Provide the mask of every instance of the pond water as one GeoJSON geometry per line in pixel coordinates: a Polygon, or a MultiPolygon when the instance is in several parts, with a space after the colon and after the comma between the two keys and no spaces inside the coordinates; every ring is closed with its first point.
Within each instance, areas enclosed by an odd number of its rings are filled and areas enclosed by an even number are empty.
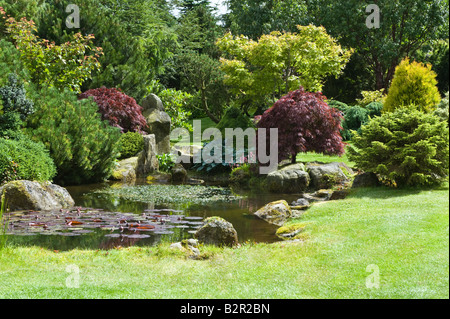
{"type": "MultiPolygon", "coordinates": [[[[175,242],[192,237],[205,218],[212,216],[219,216],[232,223],[238,234],[239,242],[251,241],[256,242],[274,242],[279,240],[275,235],[277,227],[257,218],[253,213],[266,204],[276,200],[285,199],[289,202],[297,199],[299,195],[286,195],[245,192],[232,193],[228,187],[223,189],[234,195],[227,199],[196,202],[174,202],[166,203],[148,198],[139,200],[121,197],[107,191],[125,188],[129,186],[115,183],[98,184],[66,187],[75,200],[76,208],[70,211],[62,210],[47,212],[22,212],[12,213],[8,215],[10,225],[8,242],[23,245],[35,245],[50,249],[63,251],[77,248],[84,249],[109,249],[120,246],[152,246],[162,241],[175,242]]],[[[163,185],[141,183],[135,188],[140,191],[155,190],[159,187],[164,191],[163,185]]]]}

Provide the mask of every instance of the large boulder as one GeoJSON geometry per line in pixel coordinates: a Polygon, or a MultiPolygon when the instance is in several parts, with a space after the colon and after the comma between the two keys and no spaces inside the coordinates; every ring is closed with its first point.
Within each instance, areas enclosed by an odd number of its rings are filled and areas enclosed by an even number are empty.
{"type": "Polygon", "coordinates": [[[4,195],[6,199],[7,204],[11,211],[26,210],[35,210],[39,211],[44,210],[50,210],[73,207],[75,204],[74,200],[66,189],[60,186],[46,182],[39,182],[23,180],[9,182],[0,188],[0,197],[4,195]]]}
{"type": "Polygon", "coordinates": [[[331,163],[324,164],[314,163],[307,163],[306,170],[308,171],[311,181],[310,186],[316,189],[329,188],[337,184],[350,181],[348,177],[354,174],[353,171],[344,163],[335,162],[331,163]]]}
{"type": "Polygon", "coordinates": [[[266,178],[266,183],[268,188],[270,192],[277,193],[300,193],[306,190],[309,185],[310,181],[309,174],[305,170],[305,166],[302,164],[293,164],[284,167],[276,171],[269,173],[266,178]]]}
{"type": "Polygon", "coordinates": [[[154,134],[150,134],[145,136],[144,137],[144,148],[142,152],[138,156],[137,164],[136,169],[136,175],[139,177],[146,177],[150,174],[158,170],[159,168],[159,162],[156,156],[157,154],[156,150],[157,148],[154,134]]]}
{"type": "Polygon", "coordinates": [[[253,214],[258,217],[270,223],[279,226],[283,226],[286,220],[292,216],[292,212],[290,207],[284,199],[279,201],[271,202],[260,209],[253,214]]]}
{"type": "Polygon", "coordinates": [[[232,247],[238,244],[238,238],[237,233],[235,229],[232,224],[222,218],[214,216],[209,218],[205,219],[203,226],[194,234],[194,237],[198,239],[201,243],[219,246],[228,246],[232,247]]]}

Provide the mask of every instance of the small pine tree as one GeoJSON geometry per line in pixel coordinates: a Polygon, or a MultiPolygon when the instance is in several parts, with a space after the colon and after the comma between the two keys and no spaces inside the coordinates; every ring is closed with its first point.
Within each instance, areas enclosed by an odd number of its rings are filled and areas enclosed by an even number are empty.
{"type": "Polygon", "coordinates": [[[392,185],[403,186],[410,186],[433,185],[441,182],[448,176],[449,168],[449,131],[447,123],[432,114],[426,114],[418,110],[405,107],[394,111],[385,113],[381,116],[373,118],[361,129],[361,133],[354,136],[351,145],[348,150],[349,159],[354,162],[358,168],[368,172],[373,172],[378,174],[392,185]]]}
{"type": "Polygon", "coordinates": [[[415,105],[418,110],[425,112],[432,112],[436,107],[440,100],[440,95],[437,86],[436,73],[431,70],[431,65],[426,65],[414,61],[410,63],[408,58],[405,58],[397,67],[395,71],[394,77],[384,104],[383,112],[393,112],[397,107],[415,105]]]}

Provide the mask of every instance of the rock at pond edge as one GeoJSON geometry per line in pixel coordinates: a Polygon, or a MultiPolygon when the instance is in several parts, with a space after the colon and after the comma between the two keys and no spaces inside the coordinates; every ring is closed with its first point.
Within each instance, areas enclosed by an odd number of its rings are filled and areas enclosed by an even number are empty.
{"type": "Polygon", "coordinates": [[[215,216],[205,219],[203,226],[197,230],[197,231],[194,235],[194,237],[204,244],[219,246],[227,246],[232,247],[238,244],[238,238],[237,233],[235,229],[231,223],[220,217],[215,216]]]}
{"type": "Polygon", "coordinates": [[[11,211],[26,210],[49,210],[74,207],[75,203],[74,200],[66,189],[60,186],[46,182],[39,182],[23,180],[9,182],[0,188],[0,196],[5,195],[8,207],[11,211]]]}

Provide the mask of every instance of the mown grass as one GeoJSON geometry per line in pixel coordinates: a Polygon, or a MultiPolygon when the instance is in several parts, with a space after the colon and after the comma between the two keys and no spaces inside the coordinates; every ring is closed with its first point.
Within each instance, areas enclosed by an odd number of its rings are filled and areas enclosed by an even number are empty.
{"type": "Polygon", "coordinates": [[[288,298],[449,298],[449,191],[447,183],[443,188],[428,190],[394,190],[381,187],[357,190],[343,201],[333,201],[315,205],[299,220],[294,220],[289,223],[307,223],[305,233],[309,239],[302,243],[245,244],[238,248],[200,247],[201,252],[210,257],[203,260],[187,259],[184,253],[171,250],[166,243],[156,247],[117,249],[107,251],[81,250],[54,252],[39,248],[8,247],[0,252],[0,298],[288,298]],[[65,281],[72,273],[66,271],[68,265],[76,265],[79,269],[79,288],[68,288],[65,281]],[[369,265],[375,265],[379,270],[379,288],[367,288],[366,281],[374,274],[369,265]]]}

